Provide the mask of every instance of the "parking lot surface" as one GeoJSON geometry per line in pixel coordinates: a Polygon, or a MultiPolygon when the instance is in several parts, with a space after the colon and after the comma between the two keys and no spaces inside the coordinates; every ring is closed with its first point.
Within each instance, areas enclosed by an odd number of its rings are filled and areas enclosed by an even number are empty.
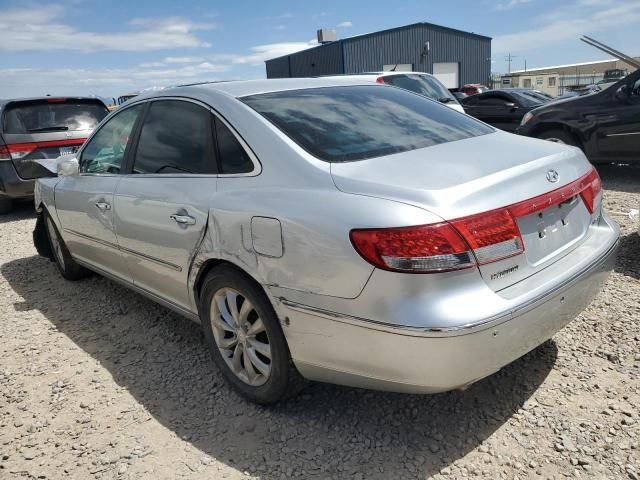
{"type": "Polygon", "coordinates": [[[640,204],[640,167],[599,167],[605,190],[605,206],[622,227],[620,257],[604,290],[582,315],[548,342],[501,371],[465,390],[430,396],[401,395],[318,384],[310,385],[300,396],[270,409],[250,404],[234,393],[213,366],[198,326],[116,284],[98,276],[74,283],[63,280],[51,262],[37,256],[30,237],[36,219],[29,204],[0,220],[0,478],[150,479],[259,478],[377,479],[432,478],[559,478],[640,479],[640,236],[626,213],[640,204]]]}

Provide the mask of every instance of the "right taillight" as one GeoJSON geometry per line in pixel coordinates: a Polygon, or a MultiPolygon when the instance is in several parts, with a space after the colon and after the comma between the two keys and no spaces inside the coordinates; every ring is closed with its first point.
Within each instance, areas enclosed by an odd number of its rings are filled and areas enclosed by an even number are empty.
{"type": "Polygon", "coordinates": [[[9,151],[8,148],[0,143],[0,160],[11,160],[11,156],[9,151]]]}
{"type": "Polygon", "coordinates": [[[598,194],[601,192],[602,188],[600,177],[594,167],[591,172],[582,179],[584,186],[580,193],[582,199],[586,207],[590,214],[593,214],[596,209],[596,202],[598,194]]]}
{"type": "Polygon", "coordinates": [[[384,76],[380,76],[376,78],[376,83],[383,84],[385,84],[385,78],[384,76]]]}

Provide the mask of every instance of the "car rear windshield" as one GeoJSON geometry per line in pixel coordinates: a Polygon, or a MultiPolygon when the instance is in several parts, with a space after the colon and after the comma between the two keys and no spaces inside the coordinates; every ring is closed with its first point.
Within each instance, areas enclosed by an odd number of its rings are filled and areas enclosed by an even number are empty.
{"type": "Polygon", "coordinates": [[[18,102],[11,102],[6,108],[2,120],[3,132],[9,134],[29,134],[60,131],[92,130],[109,112],[103,103],[97,100],[67,99],[46,99],[41,100],[18,102]]]}
{"type": "Polygon", "coordinates": [[[487,134],[494,131],[491,127],[422,96],[397,88],[373,86],[345,86],[286,91],[243,97],[242,101],[265,117],[304,149],[316,157],[331,162],[341,162],[378,157],[487,134]]]}
{"type": "Polygon", "coordinates": [[[455,97],[437,80],[426,75],[408,74],[383,77],[386,83],[418,93],[430,98],[446,103],[451,100],[455,101],[455,97]]]}

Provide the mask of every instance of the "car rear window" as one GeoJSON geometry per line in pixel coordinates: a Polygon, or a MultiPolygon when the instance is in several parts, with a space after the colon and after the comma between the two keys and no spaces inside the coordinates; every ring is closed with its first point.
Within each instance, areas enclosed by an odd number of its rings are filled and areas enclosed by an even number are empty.
{"type": "Polygon", "coordinates": [[[384,81],[394,86],[418,93],[427,97],[444,102],[451,100],[455,101],[455,97],[437,80],[426,75],[406,74],[390,76],[383,77],[384,81]]]}
{"type": "Polygon", "coordinates": [[[105,105],[97,100],[66,99],[45,99],[41,100],[18,102],[11,102],[6,108],[2,120],[3,132],[9,134],[29,134],[60,131],[69,131],[92,130],[109,112],[105,105]]]}
{"type": "Polygon", "coordinates": [[[242,97],[242,101],[265,117],[304,149],[316,157],[331,162],[340,162],[365,159],[402,152],[491,133],[493,128],[419,95],[401,89],[381,86],[340,86],[278,92],[242,97]]]}

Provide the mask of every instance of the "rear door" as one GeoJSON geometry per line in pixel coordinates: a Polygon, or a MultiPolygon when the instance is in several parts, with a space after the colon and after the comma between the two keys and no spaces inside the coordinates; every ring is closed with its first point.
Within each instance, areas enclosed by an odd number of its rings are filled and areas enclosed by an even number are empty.
{"type": "Polygon", "coordinates": [[[80,176],[62,177],[55,187],[55,198],[57,214],[63,230],[63,236],[72,255],[102,270],[127,280],[132,280],[129,271],[120,253],[114,229],[114,207],[113,196],[117,185],[121,178],[120,171],[131,144],[132,133],[144,107],[138,104],[118,112],[105,123],[84,148],[79,159],[80,176]]]}
{"type": "Polygon", "coordinates": [[[1,130],[13,163],[19,176],[24,179],[32,179],[49,175],[48,171],[34,160],[54,158],[75,153],[99,123],[109,112],[105,105],[98,99],[58,98],[49,97],[45,99],[9,102],[4,109],[1,121],[1,130]]]}
{"type": "MultiPolygon", "coordinates": [[[[600,151],[600,157],[610,160],[637,160],[640,155],[640,71],[630,76],[626,85],[629,96],[625,99],[616,98],[613,91],[604,98],[599,110],[593,114],[599,125],[597,133],[598,139],[598,147],[600,151]]],[[[614,85],[611,89],[617,89],[614,85]]]]}
{"type": "Polygon", "coordinates": [[[115,223],[120,247],[126,261],[131,268],[135,285],[180,307],[190,310],[187,280],[190,262],[205,232],[211,200],[216,190],[218,169],[213,131],[213,115],[207,107],[194,101],[167,98],[152,101],[145,116],[131,161],[115,192],[115,223]]]}

